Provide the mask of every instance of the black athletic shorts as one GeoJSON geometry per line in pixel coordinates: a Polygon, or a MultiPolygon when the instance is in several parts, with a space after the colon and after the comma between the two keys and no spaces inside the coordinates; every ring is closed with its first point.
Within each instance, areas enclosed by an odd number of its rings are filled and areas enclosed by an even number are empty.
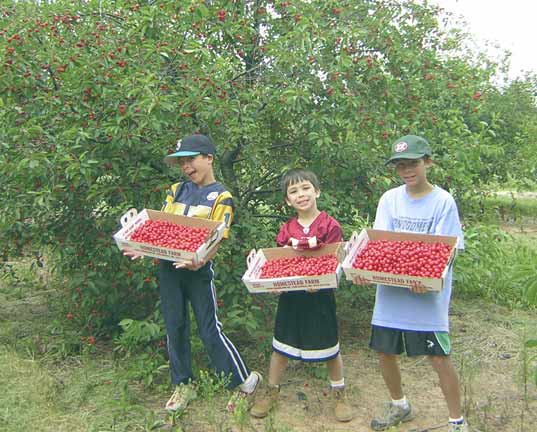
{"type": "Polygon", "coordinates": [[[399,355],[406,351],[407,357],[424,355],[431,356],[448,356],[451,351],[451,342],[448,332],[409,331],[377,326],[373,325],[369,345],[371,349],[381,353],[399,355]]]}

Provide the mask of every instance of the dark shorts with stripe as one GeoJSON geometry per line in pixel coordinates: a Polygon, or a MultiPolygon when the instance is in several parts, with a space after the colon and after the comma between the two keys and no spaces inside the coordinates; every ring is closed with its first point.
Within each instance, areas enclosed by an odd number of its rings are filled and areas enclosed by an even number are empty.
{"type": "Polygon", "coordinates": [[[273,349],[283,355],[293,359],[312,362],[325,361],[337,357],[339,351],[338,328],[336,314],[336,304],[334,290],[330,289],[325,289],[312,293],[301,291],[287,292],[280,295],[276,317],[273,344],[273,349]]]}
{"type": "Polygon", "coordinates": [[[369,344],[370,348],[380,353],[399,355],[405,352],[409,357],[426,355],[427,356],[446,356],[450,355],[451,349],[451,343],[448,332],[409,331],[377,326],[373,325],[369,344]]]}

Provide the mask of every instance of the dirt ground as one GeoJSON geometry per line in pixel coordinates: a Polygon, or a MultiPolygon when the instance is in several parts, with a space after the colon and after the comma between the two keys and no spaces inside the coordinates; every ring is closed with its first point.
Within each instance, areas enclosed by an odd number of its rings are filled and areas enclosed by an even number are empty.
{"type": "MultiPolygon", "coordinates": [[[[525,373],[531,363],[523,358],[522,341],[537,334],[537,322],[531,314],[510,311],[487,303],[458,301],[452,304],[451,321],[454,354],[453,360],[460,374],[464,412],[476,431],[534,432],[537,424],[537,387],[525,373]]],[[[291,363],[286,375],[287,381],[282,387],[279,405],[272,418],[262,420],[248,419],[237,426],[222,409],[226,401],[219,401],[221,416],[211,416],[222,419],[216,424],[207,415],[207,406],[198,400],[180,420],[184,431],[201,431],[224,430],[320,432],[370,431],[369,424],[372,414],[379,412],[388,395],[377,367],[376,357],[367,347],[368,317],[364,317],[364,325],[359,328],[350,328],[344,319],[342,323],[342,352],[350,401],[356,417],[349,423],[338,423],[332,413],[332,406],[325,380],[316,378],[309,367],[297,362],[291,363]]],[[[433,430],[446,431],[447,411],[436,375],[425,358],[412,359],[402,358],[401,365],[405,391],[416,412],[416,420],[389,430],[405,432],[433,430]]],[[[217,408],[214,403],[211,409],[217,408]]]]}

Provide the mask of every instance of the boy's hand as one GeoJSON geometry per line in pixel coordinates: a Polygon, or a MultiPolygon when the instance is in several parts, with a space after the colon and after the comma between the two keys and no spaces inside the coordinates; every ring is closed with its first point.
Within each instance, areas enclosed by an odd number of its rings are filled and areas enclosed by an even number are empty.
{"type": "Polygon", "coordinates": [[[144,256],[136,252],[130,248],[129,247],[125,247],[123,250],[123,255],[127,256],[131,258],[131,260],[134,260],[142,257],[144,256]]]}
{"type": "Polygon", "coordinates": [[[270,289],[269,293],[274,296],[279,296],[281,293],[282,292],[274,288],[270,288],[270,289]]]}
{"type": "Polygon", "coordinates": [[[195,262],[192,258],[192,260],[181,262],[174,262],[173,264],[176,269],[184,269],[192,271],[196,271],[198,270],[206,264],[206,260],[202,260],[195,262]]]}
{"type": "Polygon", "coordinates": [[[354,276],[352,279],[353,283],[357,285],[370,285],[374,284],[363,277],[358,275],[359,276],[354,276]]]}
{"type": "Polygon", "coordinates": [[[426,286],[421,283],[421,281],[413,281],[411,284],[410,289],[412,293],[419,294],[423,294],[428,292],[428,290],[426,286]]]}
{"type": "Polygon", "coordinates": [[[208,262],[214,258],[219,248],[219,243],[206,255],[207,256],[199,261],[195,262],[194,259],[188,261],[178,262],[174,262],[173,265],[178,269],[186,269],[192,271],[197,271],[202,267],[208,262]]]}
{"type": "Polygon", "coordinates": [[[306,288],[306,293],[307,291],[310,295],[311,294],[315,293],[319,291],[319,289],[312,288],[308,288],[307,290],[306,288]]]}

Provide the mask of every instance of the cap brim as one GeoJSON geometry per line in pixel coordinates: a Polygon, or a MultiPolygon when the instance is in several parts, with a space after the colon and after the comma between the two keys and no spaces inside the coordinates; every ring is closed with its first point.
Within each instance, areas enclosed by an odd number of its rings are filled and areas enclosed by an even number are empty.
{"type": "Polygon", "coordinates": [[[167,164],[172,165],[177,164],[177,158],[181,157],[185,157],[194,156],[201,154],[200,152],[186,151],[180,151],[175,153],[167,155],[164,159],[164,160],[167,164]]]}
{"type": "Polygon", "coordinates": [[[417,154],[406,153],[408,154],[393,156],[385,162],[385,166],[391,163],[393,163],[398,160],[404,160],[408,159],[409,160],[413,160],[422,158],[426,156],[427,155],[423,153],[417,154]]]}

